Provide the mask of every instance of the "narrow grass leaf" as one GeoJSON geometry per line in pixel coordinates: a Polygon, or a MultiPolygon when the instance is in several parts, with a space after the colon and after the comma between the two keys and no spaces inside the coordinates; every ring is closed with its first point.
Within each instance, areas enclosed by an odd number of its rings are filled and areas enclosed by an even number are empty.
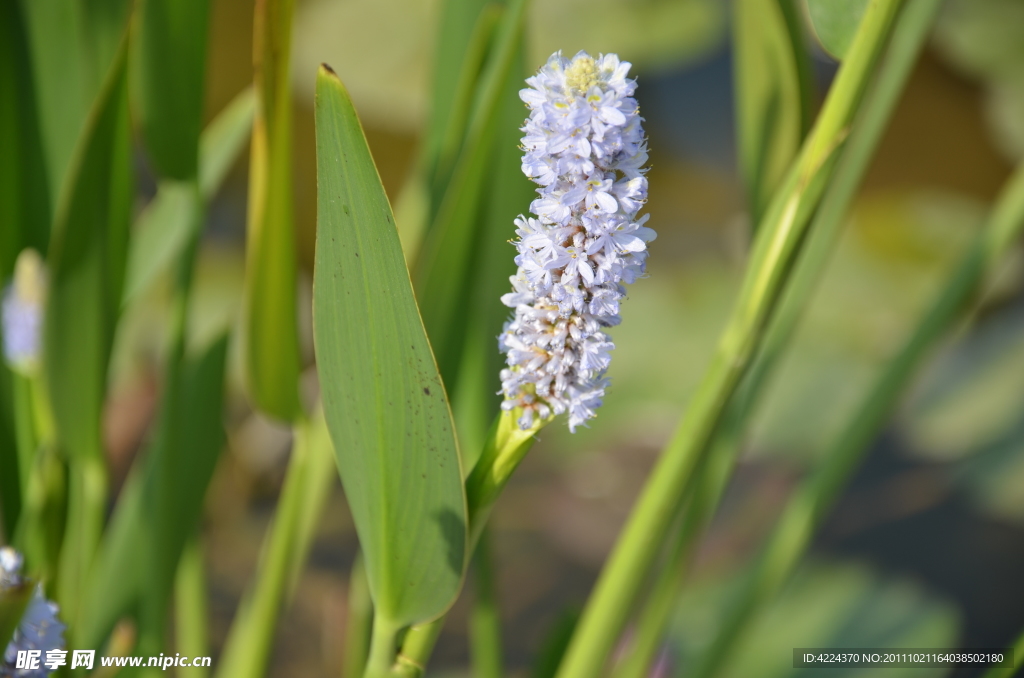
{"type": "Polygon", "coordinates": [[[733,8],[735,58],[734,65],[739,166],[746,189],[752,225],[756,226],[799,148],[802,134],[802,96],[797,62],[798,58],[782,8],[778,0],[737,0],[733,8]]]}
{"type": "Polygon", "coordinates": [[[417,309],[392,213],[347,91],[332,70],[322,66],[317,80],[316,113],[318,176],[318,223],[314,294],[314,334],[325,413],[342,478],[364,554],[369,584],[378,617],[397,627],[436,618],[450,606],[460,589],[466,558],[467,528],[466,505],[458,452],[445,392],[417,309]]]}
{"type": "Polygon", "coordinates": [[[254,43],[257,102],[251,147],[246,260],[246,277],[243,306],[243,338],[245,373],[249,395],[258,409],[278,419],[291,422],[301,411],[298,394],[298,380],[300,368],[296,297],[296,249],[293,223],[291,157],[291,92],[289,84],[289,62],[293,0],[261,0],[256,7],[254,43]]]}
{"type": "Polygon", "coordinates": [[[513,0],[503,15],[492,52],[481,78],[465,142],[456,168],[437,215],[436,221],[427,234],[415,271],[417,297],[442,376],[446,384],[456,384],[464,344],[468,317],[466,310],[472,293],[470,277],[480,242],[479,212],[488,183],[488,169],[498,126],[501,96],[518,54],[525,12],[525,0],[513,0]]]}
{"type": "Polygon", "coordinates": [[[838,60],[844,59],[870,0],[805,0],[809,17],[814,33],[822,47],[832,56],[838,60]]]}
{"type": "Polygon", "coordinates": [[[231,168],[237,160],[251,134],[255,107],[255,94],[253,88],[246,88],[232,99],[229,103],[208,125],[199,139],[199,182],[200,192],[204,200],[210,200],[218,191],[231,168]]]}
{"type": "Polygon", "coordinates": [[[51,211],[55,212],[81,133],[115,59],[129,18],[130,4],[127,0],[19,0],[27,29],[30,57],[51,202],[51,211]]]}
{"type": "MultiPolygon", "coordinates": [[[[189,537],[198,526],[205,494],[224,443],[224,434],[222,421],[227,337],[222,335],[201,353],[180,363],[161,408],[161,418],[156,435],[148,451],[134,467],[121,493],[97,560],[83,612],[80,642],[92,646],[100,646],[119,618],[130,612],[138,613],[144,592],[151,601],[160,598],[167,604],[181,554],[189,537]]],[[[158,606],[145,612],[150,618],[164,611],[158,606]]]]}
{"type": "Polygon", "coordinates": [[[57,210],[49,253],[50,288],[44,323],[43,351],[47,386],[59,444],[69,460],[68,523],[61,555],[58,596],[67,619],[75,619],[85,580],[101,535],[106,507],[106,469],[103,457],[101,423],[108,365],[122,292],[133,191],[126,68],[126,39],[122,43],[107,80],[84,127],[57,210]]]}
{"type": "MultiPolygon", "coordinates": [[[[191,183],[166,180],[159,183],[157,194],[137,218],[130,243],[123,307],[142,296],[154,282],[169,271],[173,263],[179,260],[183,248],[187,245],[196,211],[202,208],[191,183]]],[[[245,89],[205,128],[199,142],[199,199],[204,202],[210,200],[218,191],[231,166],[236,160],[250,134],[255,101],[251,89],[245,89]]]]}
{"type": "Polygon", "coordinates": [[[33,594],[34,582],[26,582],[21,585],[10,588],[0,592],[0,645],[6,648],[19,624],[25,610],[33,594]]]}
{"type": "Polygon", "coordinates": [[[136,37],[133,43],[133,92],[148,153],[163,177],[181,180],[194,179],[198,170],[198,142],[202,125],[209,0],[138,0],[136,7],[136,37]]]}
{"type": "Polygon", "coordinates": [[[48,242],[50,221],[49,189],[47,180],[28,43],[20,5],[16,2],[4,2],[0,7],[0,148],[5,149],[0,155],[0,284],[6,283],[12,273],[15,259],[24,247],[32,246],[45,256],[48,242]]]}

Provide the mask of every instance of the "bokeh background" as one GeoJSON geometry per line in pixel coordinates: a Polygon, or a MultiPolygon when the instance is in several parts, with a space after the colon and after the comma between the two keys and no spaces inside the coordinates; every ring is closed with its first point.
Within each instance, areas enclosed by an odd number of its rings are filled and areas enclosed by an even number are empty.
{"type": "MultiPolygon", "coordinates": [[[[553,50],[615,52],[633,63],[651,147],[649,225],[658,231],[647,278],[632,286],[623,313],[606,404],[590,429],[571,436],[562,424],[548,427],[496,507],[493,529],[507,665],[524,677],[579,610],[653,461],[678,420],[714,346],[742,274],[748,231],[734,160],[729,5],[725,0],[535,0],[529,13],[529,64],[539,66],[553,50]]],[[[842,424],[979,225],[988,205],[1024,149],[1024,4],[1017,0],[951,0],[910,81],[801,331],[759,410],[738,472],[701,552],[665,652],[675,671],[712,638],[735,575],[756,549],[793,487],[842,424]]],[[[934,357],[832,512],[799,576],[759,621],[727,671],[738,676],[786,675],[796,646],[989,647],[1007,645],[1024,624],[1024,266],[1019,248],[972,318],[934,357]]],[[[329,62],[351,90],[387,191],[397,202],[411,168],[426,113],[438,0],[299,0],[293,42],[293,79],[296,218],[306,300],[310,296],[316,203],[313,85],[318,63],[329,62]]],[[[254,565],[283,480],[291,434],[247,408],[236,357],[229,408],[229,445],[208,494],[203,533],[210,582],[213,646],[219,648],[254,565]]],[[[348,577],[358,542],[337,482],[294,602],[279,627],[270,676],[290,677],[339,675],[348,577]]],[[[169,297],[159,286],[122,323],[115,354],[115,383],[106,429],[115,483],[121,483],[155,415],[169,297]]],[[[247,174],[244,156],[211,206],[198,269],[195,331],[202,334],[236,321],[242,290],[247,174]]],[[[252,81],[252,0],[212,0],[206,104],[208,120],[252,81]]],[[[461,600],[450,619],[430,672],[436,677],[467,675],[466,600],[461,600]]],[[[820,51],[814,61],[820,92],[826,91],[836,64],[820,51]]],[[[145,158],[139,157],[140,209],[156,189],[145,158]]],[[[312,364],[310,320],[302,318],[307,363],[312,364]]]]}

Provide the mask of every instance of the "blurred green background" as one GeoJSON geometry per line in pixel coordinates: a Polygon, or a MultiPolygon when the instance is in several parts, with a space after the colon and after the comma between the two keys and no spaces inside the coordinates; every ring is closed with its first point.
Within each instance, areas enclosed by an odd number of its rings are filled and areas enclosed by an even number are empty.
{"type": "MultiPolygon", "coordinates": [[[[592,428],[571,436],[562,424],[548,428],[498,504],[493,523],[508,665],[521,675],[583,601],[658,451],[669,436],[706,364],[742,274],[747,228],[734,160],[728,2],[714,0],[537,0],[530,9],[528,63],[538,67],[553,50],[615,52],[633,63],[651,147],[649,225],[658,231],[647,278],[631,287],[610,373],[613,385],[592,428]]],[[[759,409],[741,466],[699,557],[691,588],[678,613],[666,661],[677,669],[713,636],[732,577],[769,528],[790,489],[844,420],[972,235],[1014,160],[1024,155],[1024,5],[1018,0],[951,0],[896,112],[834,258],[787,359],[759,409]]],[[[1014,261],[995,279],[974,320],[937,355],[832,513],[804,571],[758,625],[728,670],[734,676],[788,675],[793,646],[891,644],[910,648],[1007,645],[1024,622],[1024,266],[1019,248],[1014,261]]],[[[308,366],[313,361],[309,309],[316,203],[313,86],[318,63],[329,62],[351,91],[391,202],[399,201],[425,120],[437,0],[299,0],[294,29],[293,80],[296,221],[304,276],[301,335],[308,366]]],[[[249,409],[242,394],[240,361],[233,349],[228,452],[223,458],[208,495],[204,532],[211,587],[212,643],[219,648],[252,569],[284,475],[291,434],[249,409]]],[[[355,534],[337,482],[294,603],[279,628],[270,676],[337,676],[355,534]]],[[[120,326],[106,432],[115,487],[121,484],[155,414],[170,287],[157,286],[120,326]]],[[[243,157],[212,205],[199,261],[192,331],[206,337],[238,319],[243,275],[247,170],[243,157]]],[[[206,106],[207,121],[252,81],[252,0],[212,0],[206,106]]],[[[441,676],[467,665],[466,602],[459,602],[443,636],[430,675],[441,676]]],[[[836,65],[819,51],[814,64],[820,91],[826,89],[836,65]]],[[[140,208],[156,189],[144,158],[139,158],[140,208]]]]}

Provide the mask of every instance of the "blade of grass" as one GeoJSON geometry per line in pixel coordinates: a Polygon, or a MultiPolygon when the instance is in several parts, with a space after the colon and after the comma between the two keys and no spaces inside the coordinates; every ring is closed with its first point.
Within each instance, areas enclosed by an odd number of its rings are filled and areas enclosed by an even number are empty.
{"type": "Polygon", "coordinates": [[[28,43],[20,3],[4,2],[0,8],[0,148],[5,149],[0,155],[0,282],[5,283],[12,274],[15,260],[23,248],[32,247],[45,256],[48,244],[50,223],[50,199],[35,94],[28,43]]]}
{"type": "Polygon", "coordinates": [[[257,678],[264,675],[273,646],[273,636],[283,606],[292,596],[312,544],[315,526],[333,479],[331,446],[323,416],[318,412],[312,420],[301,420],[296,424],[293,451],[273,522],[265,539],[260,561],[253,581],[237,611],[222,652],[222,656],[215,675],[219,678],[257,678]]]}
{"type": "MultiPolygon", "coordinates": [[[[136,220],[129,249],[128,264],[122,308],[140,297],[179,260],[189,240],[191,220],[192,183],[164,179],[160,182],[156,197],[149,203],[136,220]]],[[[252,89],[246,89],[238,95],[211,121],[199,139],[199,193],[204,203],[208,203],[218,192],[232,164],[236,161],[251,131],[255,102],[252,89]]]]}
{"type": "Polygon", "coordinates": [[[798,152],[803,133],[802,124],[802,94],[797,61],[802,55],[795,54],[788,24],[779,0],[739,0],[733,5],[734,83],[736,103],[736,135],[741,175],[746,188],[748,206],[753,224],[759,223],[773,194],[785,177],[787,169],[798,152]]]}
{"type": "Polygon", "coordinates": [[[918,367],[938,340],[951,328],[978,293],[986,277],[1024,229],[1024,169],[1022,165],[1006,184],[998,199],[982,234],[953,273],[898,354],[891,359],[847,425],[823,456],[823,461],[800,486],[789,501],[746,581],[722,628],[694,675],[704,677],[713,675],[763,602],[769,600],[780,588],[806,549],[816,527],[869,444],[879,431],[918,367]]]}
{"type": "Polygon", "coordinates": [[[123,281],[132,195],[132,188],[126,70],[126,44],[124,40],[80,140],[58,208],[49,256],[50,285],[45,321],[43,349],[49,395],[59,443],[70,460],[69,493],[69,522],[62,554],[58,593],[66,618],[76,620],[79,599],[102,530],[106,500],[106,472],[100,427],[106,384],[106,375],[123,281]]]}
{"type": "MultiPolygon", "coordinates": [[[[198,532],[192,535],[182,553],[175,580],[175,629],[176,651],[187,657],[204,657],[210,655],[208,640],[208,628],[207,589],[202,546],[198,532]]],[[[189,673],[197,678],[207,678],[210,672],[207,667],[191,667],[189,673]]]]}
{"type": "Polygon", "coordinates": [[[418,301],[443,380],[450,385],[458,383],[458,370],[465,339],[467,316],[465,310],[473,293],[470,278],[479,237],[478,224],[479,210],[483,200],[488,166],[501,109],[499,105],[518,53],[525,11],[525,0],[513,0],[505,12],[498,30],[494,48],[482,75],[462,152],[434,224],[426,235],[414,273],[418,301]]]}
{"type": "Polygon", "coordinates": [[[588,603],[557,678],[591,678],[602,669],[666,537],[677,508],[693,478],[693,471],[703,456],[732,395],[757,352],[812,215],[833,172],[837,148],[843,143],[876,61],[888,39],[890,29],[902,3],[897,0],[876,0],[870,7],[849,56],[841,68],[821,114],[784,186],[779,190],[759,230],[745,280],[731,318],[723,334],[718,349],[675,435],[661,456],[624,529],[588,603]]]}
{"type": "Polygon", "coordinates": [[[298,381],[301,364],[298,338],[296,288],[297,261],[293,219],[291,156],[291,92],[289,84],[290,47],[294,0],[259,0],[256,5],[254,39],[255,83],[257,102],[251,145],[245,282],[243,304],[243,346],[246,381],[249,395],[256,407],[271,416],[289,423],[302,412],[298,392],[298,381]]]}
{"type": "Polygon", "coordinates": [[[133,88],[141,129],[148,153],[162,176],[183,181],[195,179],[198,169],[198,141],[202,126],[203,94],[209,14],[209,0],[136,0],[136,38],[133,42],[133,88]]]}
{"type": "Polygon", "coordinates": [[[473,558],[473,571],[476,579],[475,596],[469,623],[470,646],[473,674],[476,678],[500,678],[504,675],[500,617],[498,607],[493,558],[491,551],[489,532],[485,529],[482,533],[473,558]]]}

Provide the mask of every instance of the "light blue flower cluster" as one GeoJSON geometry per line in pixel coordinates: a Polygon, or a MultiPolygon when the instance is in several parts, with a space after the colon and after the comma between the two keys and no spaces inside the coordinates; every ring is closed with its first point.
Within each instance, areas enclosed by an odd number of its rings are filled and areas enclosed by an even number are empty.
{"type": "MultiPolygon", "coordinates": [[[[12,639],[0,659],[0,678],[43,678],[53,671],[45,665],[45,661],[40,661],[36,669],[21,669],[16,667],[18,651],[40,651],[44,660],[48,651],[62,649],[64,645],[63,633],[66,628],[57,617],[59,607],[44,597],[40,586],[37,586],[33,596],[12,639]]],[[[21,574],[23,562],[22,556],[10,547],[2,547],[0,551],[0,595],[4,590],[27,585],[21,574]]]]}
{"type": "Polygon", "coordinates": [[[519,94],[531,111],[523,130],[523,172],[539,186],[539,197],[530,204],[533,216],[516,218],[517,274],[510,279],[515,291],[502,297],[502,302],[516,311],[498,340],[508,366],[501,374],[504,410],[521,409],[519,425],[526,430],[536,419],[568,412],[570,431],[595,416],[609,381],[605,377],[614,345],[603,329],[619,324],[619,303],[625,294],[624,283],[632,283],[646,271],[647,243],[656,238],[653,230],[644,226],[647,216],[636,218],[647,198],[646,142],[634,94],[636,82],[626,77],[631,66],[612,53],[594,58],[582,51],[570,60],[556,52],[519,94]]]}

